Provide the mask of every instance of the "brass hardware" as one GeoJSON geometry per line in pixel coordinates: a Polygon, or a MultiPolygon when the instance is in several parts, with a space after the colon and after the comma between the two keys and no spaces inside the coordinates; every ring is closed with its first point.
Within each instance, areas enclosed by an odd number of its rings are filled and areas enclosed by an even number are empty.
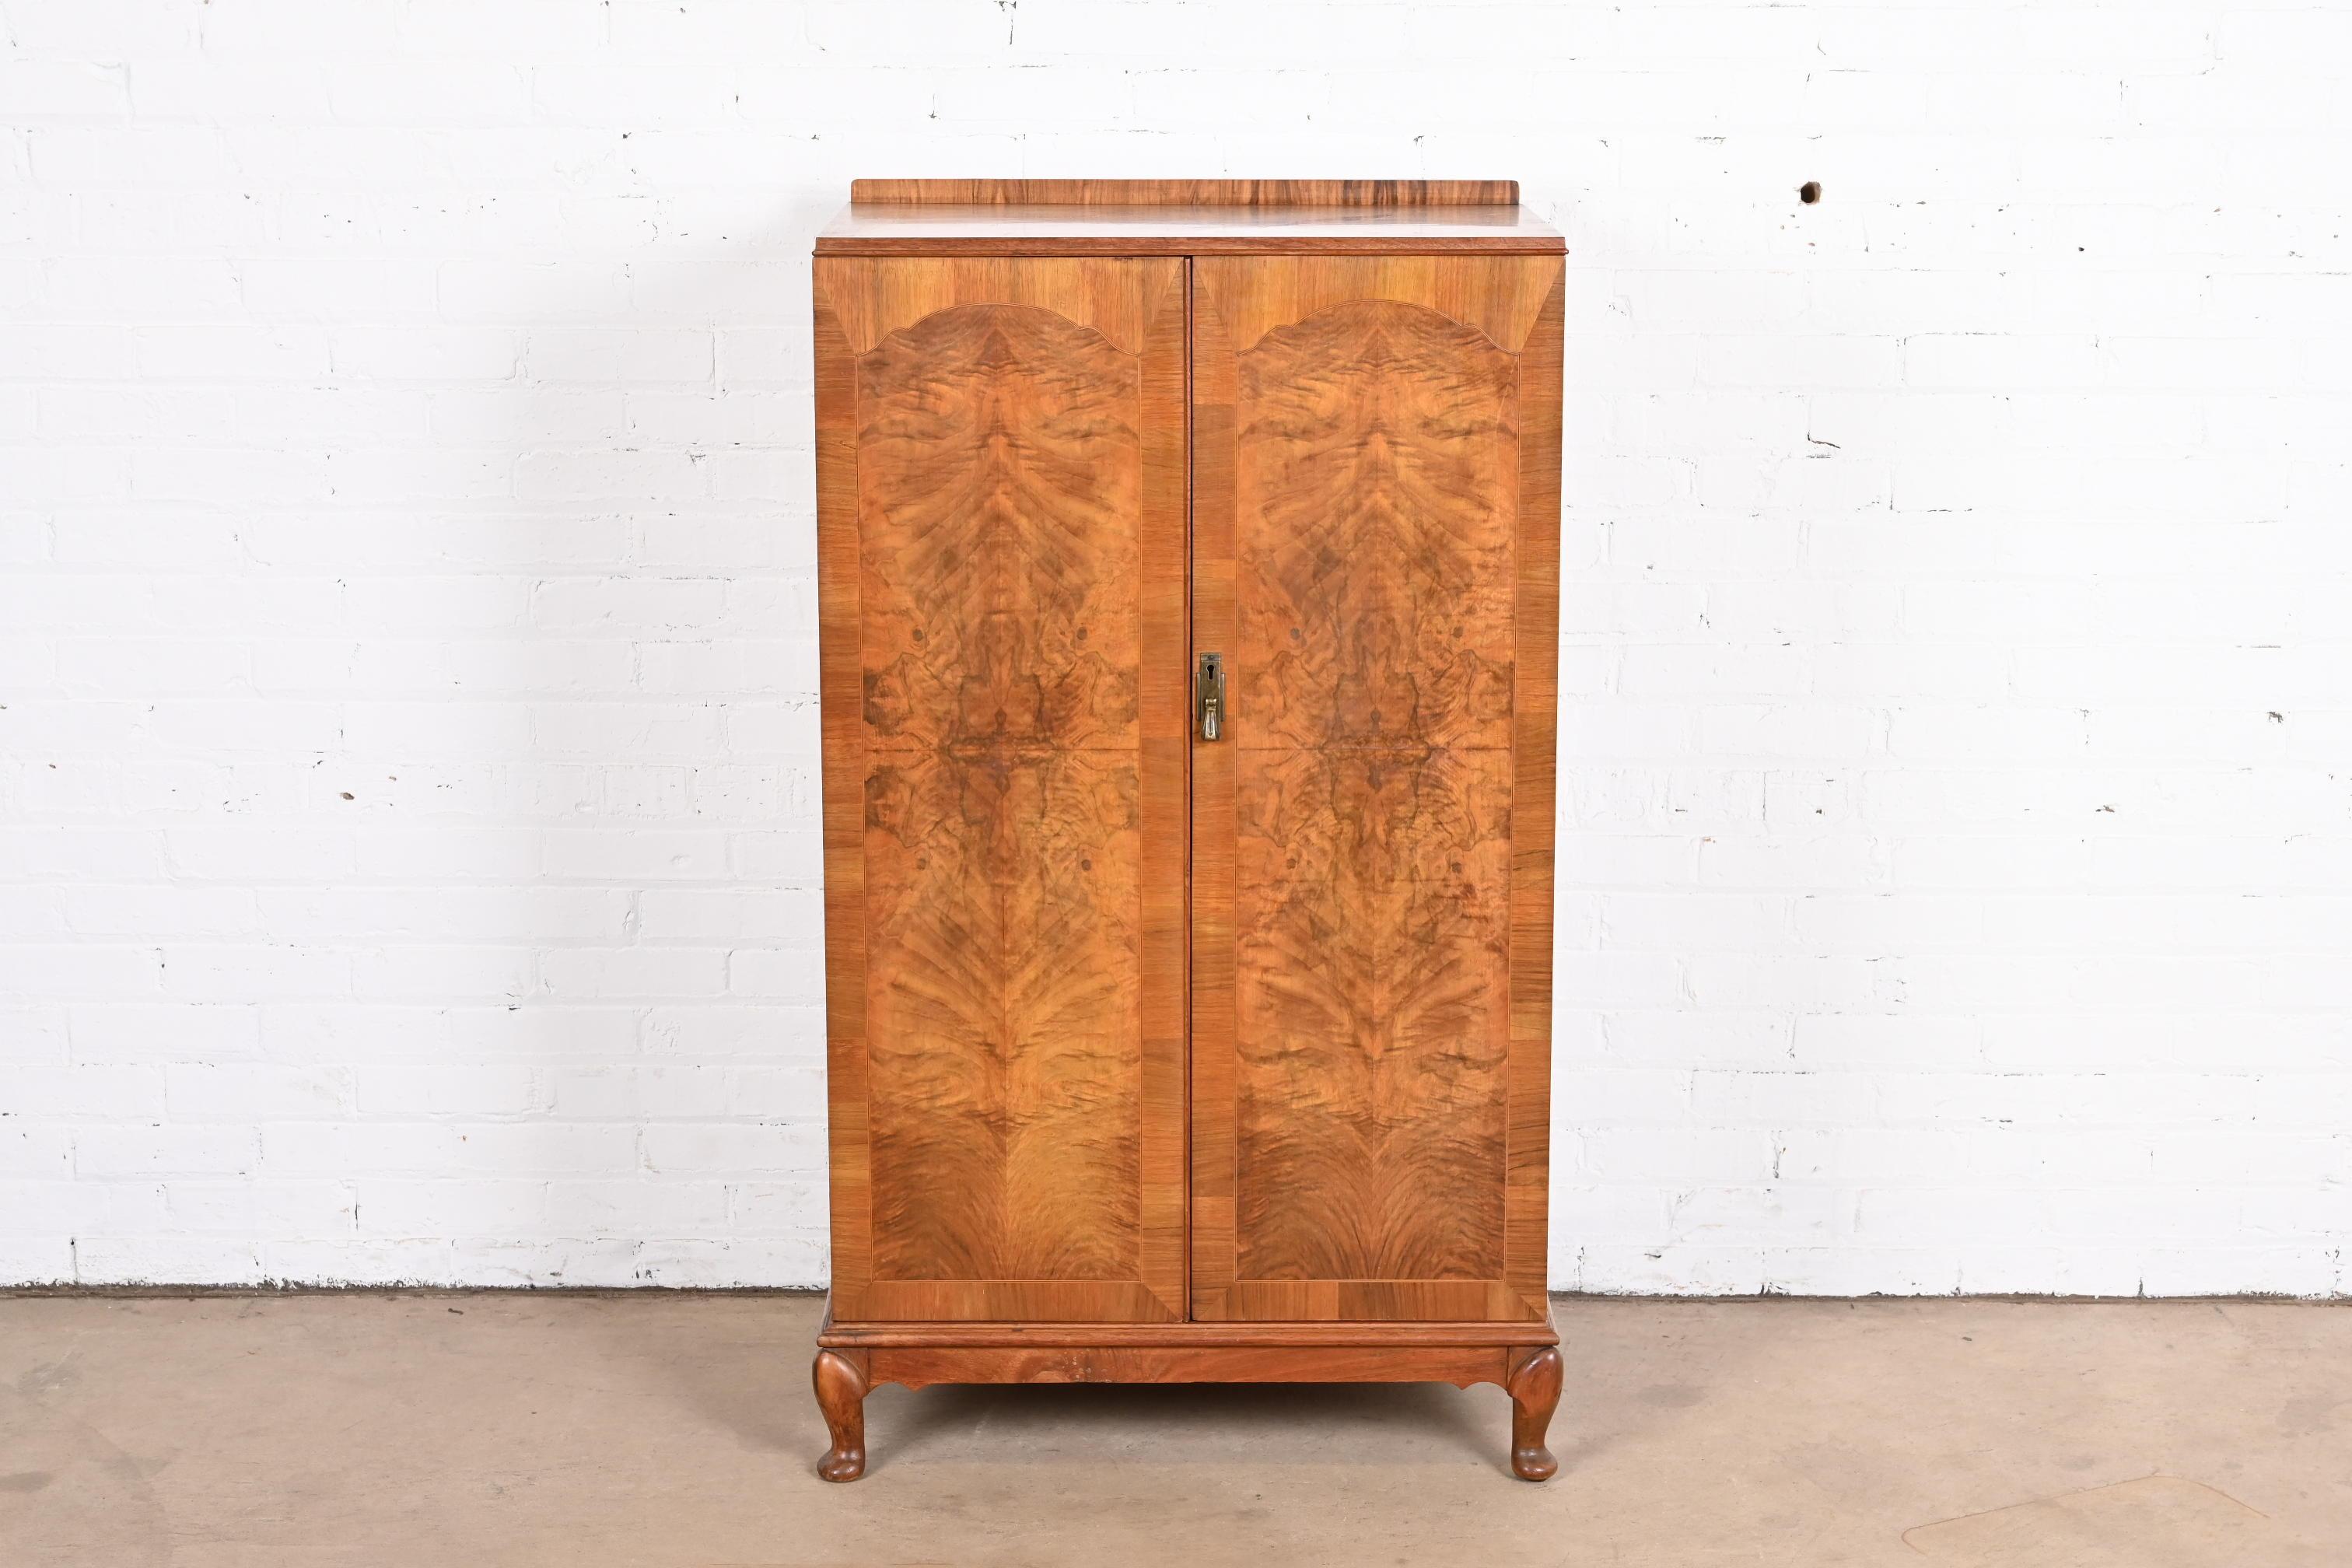
{"type": "Polygon", "coordinates": [[[1213,742],[1220,739],[1225,707],[1225,679],[1222,655],[1205,652],[1199,657],[1195,692],[1201,740],[1213,742]]]}

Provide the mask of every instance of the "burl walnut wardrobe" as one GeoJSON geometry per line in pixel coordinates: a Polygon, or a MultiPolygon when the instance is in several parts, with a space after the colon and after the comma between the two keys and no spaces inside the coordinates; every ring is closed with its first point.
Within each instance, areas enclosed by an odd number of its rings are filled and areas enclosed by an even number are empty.
{"type": "Polygon", "coordinates": [[[833,1440],[820,1473],[845,1481],[864,1471],[863,1395],[878,1383],[1439,1380],[1504,1384],[1514,1405],[1513,1469],[1541,1480],[1561,1369],[1545,1290],[1564,244],[1519,213],[1513,182],[861,181],[814,260],[833,1279],[814,1379],[833,1440]]]}

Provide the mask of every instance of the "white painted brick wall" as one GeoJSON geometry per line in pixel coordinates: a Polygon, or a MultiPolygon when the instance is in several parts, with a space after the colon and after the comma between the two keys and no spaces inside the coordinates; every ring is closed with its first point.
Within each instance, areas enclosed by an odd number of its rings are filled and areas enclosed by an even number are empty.
{"type": "Polygon", "coordinates": [[[2352,4],[1345,4],[1324,0],[0,0],[0,1280],[810,1284],[824,1277],[807,247],[854,174],[1512,174],[1571,237],[1555,1283],[1593,1290],[2352,1291],[2352,4]]]}

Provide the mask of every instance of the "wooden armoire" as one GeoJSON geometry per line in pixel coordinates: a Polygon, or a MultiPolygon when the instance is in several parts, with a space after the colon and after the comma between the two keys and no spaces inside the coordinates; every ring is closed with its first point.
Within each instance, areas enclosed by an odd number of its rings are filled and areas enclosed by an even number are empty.
{"type": "Polygon", "coordinates": [[[833,1440],[819,1472],[839,1481],[864,1472],[863,1396],[880,1383],[1440,1381],[1502,1384],[1514,1404],[1512,1468],[1532,1480],[1557,1468],[1543,1438],[1561,1385],[1546,1272],[1564,243],[1519,213],[1514,182],[861,180],[814,259],[833,1282],[814,1379],[833,1440]]]}

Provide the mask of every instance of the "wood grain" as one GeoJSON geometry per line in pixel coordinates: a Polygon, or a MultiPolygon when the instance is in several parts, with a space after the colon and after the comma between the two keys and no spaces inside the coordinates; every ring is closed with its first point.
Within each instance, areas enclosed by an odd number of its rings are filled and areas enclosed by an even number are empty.
{"type": "Polygon", "coordinates": [[[828,979],[835,1057],[835,1287],[863,1317],[1142,1319],[1180,1315],[1184,1299],[1181,1068],[1182,906],[1146,885],[1181,885],[1184,709],[1162,670],[1181,663],[1182,577],[1146,555],[1181,557],[1182,268],[1170,262],[820,263],[820,500],[827,745],[828,979]]]}
{"type": "Polygon", "coordinates": [[[917,1388],[944,1384],[1436,1382],[1501,1384],[1513,1397],[1512,1462],[1515,1473],[1535,1480],[1557,1468],[1541,1442],[1559,1389],[1558,1336],[1547,1312],[1539,1322],[1362,1323],[1164,1322],[1146,1324],[940,1323],[880,1325],[836,1323],[830,1306],[819,1331],[818,1391],[835,1444],[825,1458],[842,1479],[864,1471],[864,1429],[857,1404],[871,1386],[892,1382],[917,1388]],[[841,1365],[828,1368],[823,1357],[835,1352],[841,1365]]]}
{"type": "Polygon", "coordinates": [[[812,1375],[834,1439],[819,1473],[841,1480],[864,1473],[863,1396],[875,1383],[1441,1380],[1502,1384],[1513,1398],[1513,1469],[1542,1479],[1561,1366],[1544,1295],[1564,279],[1558,235],[1519,214],[1509,182],[859,182],[851,214],[819,240],[814,310],[835,1297],[812,1375]],[[1228,657],[1228,741],[1193,742],[1188,674],[1195,647],[1228,657]]]}
{"type": "Polygon", "coordinates": [[[1201,748],[1195,772],[1194,1317],[1279,1319],[1541,1318],[1541,1230],[1529,1244],[1514,1135],[1542,1110],[1548,1063],[1514,1026],[1519,998],[1549,994],[1549,952],[1516,975],[1522,868],[1549,909],[1549,836],[1516,865],[1523,700],[1549,721],[1554,652],[1522,683],[1517,667],[1558,573],[1530,587],[1519,568],[1530,520],[1521,458],[1546,459],[1540,427],[1557,425],[1557,383],[1528,377],[1525,348],[1560,273],[1557,262],[1286,260],[1195,264],[1195,644],[1229,652],[1232,744],[1201,748]]]}
{"type": "Polygon", "coordinates": [[[1007,266],[1001,258],[930,257],[872,259],[854,268],[838,268],[826,258],[816,262],[819,296],[826,300],[854,354],[868,355],[892,332],[904,331],[941,311],[976,305],[1036,307],[1102,337],[1122,354],[1141,354],[1147,329],[1165,310],[1181,310],[1181,268],[1164,261],[1084,258],[1052,266],[1007,266]]]}
{"type": "Polygon", "coordinates": [[[1332,1346],[1475,1345],[1531,1346],[1559,1342],[1548,1314],[1538,1321],[1197,1321],[1153,1323],[943,1322],[845,1323],[827,1321],[817,1336],[820,1345],[856,1349],[927,1347],[1005,1348],[1095,1346],[1229,1346],[1265,1348],[1332,1346]]]}
{"type": "Polygon", "coordinates": [[[1144,179],[867,179],[853,180],[850,197],[854,204],[1088,205],[1184,205],[1391,206],[1515,205],[1518,200],[1518,184],[1513,180],[1144,179]]]}
{"type": "Polygon", "coordinates": [[[1563,1366],[1558,1348],[1547,1345],[1511,1352],[1506,1385],[1514,1404],[1512,1468],[1520,1479],[1545,1481],[1558,1472],[1558,1461],[1546,1446],[1547,1432],[1562,1392],[1563,1366]]]}
{"type": "Polygon", "coordinates": [[[1338,305],[1380,301],[1418,307],[1477,331],[1506,353],[1520,353],[1564,267],[1556,257],[1549,262],[1514,255],[1465,257],[1417,254],[1386,254],[1376,256],[1238,261],[1213,258],[1199,264],[1197,286],[1214,300],[1234,353],[1247,353],[1270,330],[1301,322],[1338,305]]]}
{"type": "Polygon", "coordinates": [[[851,203],[817,236],[817,255],[886,257],[1088,256],[1349,255],[1367,261],[1433,254],[1561,254],[1566,244],[1557,230],[1517,205],[1516,182],[1260,181],[856,181],[851,203]]]}
{"type": "Polygon", "coordinates": [[[844,1482],[857,1479],[865,1473],[866,1460],[863,1403],[870,1386],[868,1376],[869,1357],[863,1351],[820,1348],[813,1361],[812,1378],[815,1396],[829,1432],[830,1447],[816,1467],[819,1477],[828,1481],[844,1482]]]}
{"type": "Polygon", "coordinates": [[[1548,1312],[1548,1239],[1557,794],[1563,364],[1565,310],[1565,268],[1554,268],[1544,302],[1521,347],[1512,759],[1514,774],[1510,883],[1510,1070],[1506,1277],[1531,1311],[1548,1312]]]}
{"type": "Polygon", "coordinates": [[[986,302],[944,309],[887,336],[858,363],[868,960],[867,1036],[877,1278],[896,1280],[1117,1280],[1134,1275],[1139,1232],[1140,948],[1139,520],[1140,511],[1139,362],[1097,333],[1042,307],[986,302]]]}
{"type": "Polygon", "coordinates": [[[1517,363],[1478,331],[1421,306],[1372,299],[1335,305],[1266,334],[1239,356],[1236,514],[1240,517],[1235,751],[1238,1093],[1237,1279],[1271,1282],[1493,1279],[1501,1276],[1507,961],[1502,894],[1508,885],[1511,516],[1517,363]]]}
{"type": "Polygon", "coordinates": [[[821,231],[814,247],[818,256],[1097,256],[1348,255],[1368,259],[1428,254],[1563,254],[1566,242],[1556,229],[1517,206],[1444,206],[1370,208],[1234,206],[928,205],[907,204],[846,207],[821,231]]]}
{"type": "Polygon", "coordinates": [[[1446,1382],[1461,1386],[1507,1381],[1514,1351],[1495,1347],[1094,1347],[1050,1348],[891,1348],[868,1352],[873,1384],[898,1383],[914,1389],[941,1384],[1446,1382]]]}
{"type": "Polygon", "coordinates": [[[866,954],[864,838],[866,764],[859,587],[862,572],[857,492],[856,358],[833,302],[834,289],[864,281],[837,264],[819,262],[814,297],[822,760],[822,804],[827,1037],[828,1154],[832,1280],[835,1301],[848,1316],[859,1315],[873,1270],[866,1040],[866,954]]]}
{"type": "MultiPolygon", "coordinates": [[[[1213,1321],[1239,1315],[1228,1303],[1234,1286],[1239,1058],[1234,913],[1237,835],[1234,744],[1228,741],[1193,746],[1192,784],[1190,1108],[1192,1133],[1190,1317],[1213,1321]]],[[[1194,262],[1192,294],[1192,649],[1225,653],[1237,647],[1235,445],[1238,366],[1217,301],[1204,284],[1203,266],[1194,262]]]]}

